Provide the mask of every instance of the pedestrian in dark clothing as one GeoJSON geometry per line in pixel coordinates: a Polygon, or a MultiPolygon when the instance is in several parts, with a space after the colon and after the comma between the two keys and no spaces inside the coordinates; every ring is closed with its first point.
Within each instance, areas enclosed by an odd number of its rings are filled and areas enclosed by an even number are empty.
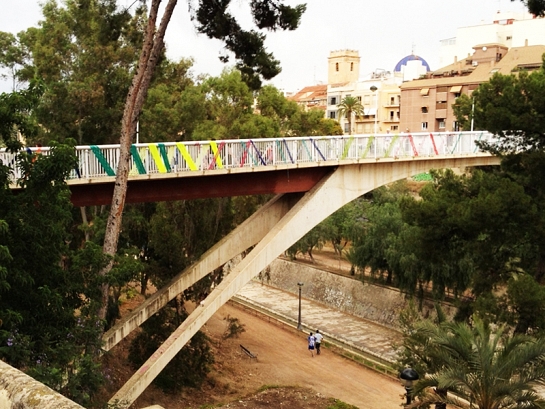
{"type": "Polygon", "coordinates": [[[307,337],[308,343],[308,349],[311,353],[312,358],[314,356],[315,342],[315,338],[312,332],[310,332],[310,334],[308,338],[307,337]]]}

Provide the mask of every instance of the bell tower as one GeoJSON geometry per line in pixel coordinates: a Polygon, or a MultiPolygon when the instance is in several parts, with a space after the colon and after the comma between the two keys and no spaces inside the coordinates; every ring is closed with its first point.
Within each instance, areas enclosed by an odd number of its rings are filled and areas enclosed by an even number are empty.
{"type": "Polygon", "coordinates": [[[328,84],[334,84],[348,82],[357,82],[359,78],[360,59],[358,50],[339,50],[330,52],[330,56],[328,58],[328,84]]]}

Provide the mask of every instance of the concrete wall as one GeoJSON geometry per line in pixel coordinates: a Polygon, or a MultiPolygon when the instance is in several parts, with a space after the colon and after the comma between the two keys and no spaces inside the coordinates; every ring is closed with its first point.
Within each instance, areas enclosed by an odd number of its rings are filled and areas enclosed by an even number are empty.
{"type": "Polygon", "coordinates": [[[0,409],[84,409],[84,408],[37,381],[20,371],[1,361],[0,362],[0,409]]]}
{"type": "MultiPolygon", "coordinates": [[[[399,330],[399,314],[410,302],[397,290],[361,282],[360,280],[334,274],[315,268],[306,264],[277,259],[270,266],[270,280],[267,284],[295,294],[299,293],[297,282],[303,282],[302,297],[322,303],[342,311],[399,330]]],[[[434,314],[433,304],[425,301],[422,313],[425,317],[434,314]]],[[[448,305],[443,305],[443,309],[448,316],[453,316],[456,309],[448,305]]]]}

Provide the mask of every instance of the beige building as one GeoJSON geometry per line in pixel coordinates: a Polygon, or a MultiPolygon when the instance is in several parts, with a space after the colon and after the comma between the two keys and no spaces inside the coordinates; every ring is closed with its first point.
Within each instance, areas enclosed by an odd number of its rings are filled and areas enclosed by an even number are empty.
{"type": "Polygon", "coordinates": [[[369,78],[361,81],[336,84],[329,84],[327,93],[328,103],[326,114],[327,117],[338,121],[345,133],[364,134],[394,132],[398,130],[399,124],[399,114],[400,92],[399,85],[395,77],[390,73],[386,73],[380,72],[373,75],[369,78]],[[360,116],[354,116],[352,119],[352,128],[351,133],[348,127],[348,120],[344,117],[339,116],[338,106],[344,98],[349,96],[356,97],[360,102],[364,109],[364,114],[360,116]]]}
{"type": "Polygon", "coordinates": [[[354,50],[331,51],[328,60],[328,74],[327,97],[326,117],[338,121],[345,133],[353,133],[357,134],[368,133],[382,133],[386,129],[396,128],[399,120],[399,112],[393,104],[387,105],[392,97],[394,102],[399,101],[399,87],[391,73],[384,70],[376,70],[370,77],[363,80],[359,79],[359,66],[360,61],[359,52],[354,50]],[[349,129],[349,122],[345,116],[339,115],[338,105],[348,96],[357,98],[364,108],[364,114],[358,116],[354,115],[351,122],[352,130],[349,129]],[[390,111],[394,111],[390,121],[390,112],[385,110],[386,105],[390,111]],[[383,121],[388,118],[388,128],[383,121]]]}
{"type": "Polygon", "coordinates": [[[396,132],[400,132],[400,103],[401,99],[400,84],[404,81],[416,78],[427,73],[430,68],[425,61],[417,56],[411,55],[401,59],[392,72],[382,69],[377,69],[367,78],[359,79],[359,55],[357,51],[349,50],[331,52],[328,61],[328,76],[326,117],[337,120],[345,133],[366,134],[396,132]],[[338,106],[348,96],[357,97],[364,109],[363,115],[353,117],[351,123],[352,129],[349,129],[349,121],[343,116],[339,115],[338,106]]]}
{"type": "Polygon", "coordinates": [[[407,132],[436,132],[457,131],[459,128],[453,113],[452,106],[456,99],[462,94],[470,95],[481,83],[488,81],[495,72],[507,75],[522,69],[531,71],[542,66],[542,56],[545,52],[545,45],[528,46],[508,48],[502,44],[493,43],[474,46],[473,55],[469,57],[430,73],[424,78],[401,84],[400,130],[407,132]]]}

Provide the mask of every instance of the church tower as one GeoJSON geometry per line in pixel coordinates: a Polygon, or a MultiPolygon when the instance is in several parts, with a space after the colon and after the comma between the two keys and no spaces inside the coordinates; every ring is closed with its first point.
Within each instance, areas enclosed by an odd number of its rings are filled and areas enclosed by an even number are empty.
{"type": "Polygon", "coordinates": [[[359,52],[354,50],[339,50],[330,52],[330,56],[328,58],[328,84],[333,84],[351,82],[357,82],[359,79],[359,75],[360,61],[359,52]]]}

